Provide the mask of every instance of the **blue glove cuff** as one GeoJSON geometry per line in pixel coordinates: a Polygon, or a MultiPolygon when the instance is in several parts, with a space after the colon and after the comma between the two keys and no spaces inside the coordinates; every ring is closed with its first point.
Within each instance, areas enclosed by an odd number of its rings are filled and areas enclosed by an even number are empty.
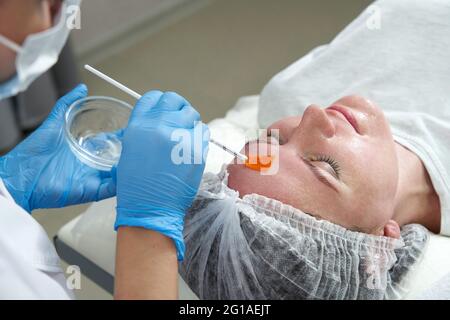
{"type": "Polygon", "coordinates": [[[117,213],[114,229],[117,231],[119,227],[138,227],[158,232],[172,239],[174,242],[176,248],[178,261],[183,261],[185,253],[185,247],[183,234],[182,230],[183,230],[184,221],[180,222],[179,213],[174,214],[169,212],[169,215],[174,219],[168,219],[168,213],[151,215],[151,212],[131,211],[125,209],[117,208],[116,207],[117,213]]]}

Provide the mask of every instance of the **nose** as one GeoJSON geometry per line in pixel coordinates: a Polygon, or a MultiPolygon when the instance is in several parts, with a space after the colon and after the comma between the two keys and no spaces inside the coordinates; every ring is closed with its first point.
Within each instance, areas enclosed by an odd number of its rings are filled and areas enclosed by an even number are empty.
{"type": "Polygon", "coordinates": [[[316,105],[310,105],[305,111],[303,115],[301,123],[299,125],[298,130],[303,131],[303,133],[308,135],[319,136],[326,139],[329,139],[335,136],[336,132],[336,129],[333,123],[329,118],[326,113],[323,109],[316,105]]]}

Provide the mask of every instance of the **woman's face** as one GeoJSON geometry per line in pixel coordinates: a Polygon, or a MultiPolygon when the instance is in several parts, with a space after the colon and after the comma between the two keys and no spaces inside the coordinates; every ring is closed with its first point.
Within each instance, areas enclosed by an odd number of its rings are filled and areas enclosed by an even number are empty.
{"type": "MultiPolygon", "coordinates": [[[[382,235],[384,227],[393,215],[398,176],[398,163],[393,138],[388,124],[381,109],[366,99],[356,96],[350,96],[341,99],[325,110],[313,105],[307,108],[302,116],[286,118],[271,125],[268,129],[279,129],[279,171],[274,175],[264,175],[238,164],[231,164],[228,169],[229,173],[229,187],[239,191],[241,196],[254,193],[278,200],[319,218],[324,219],[352,230],[373,234],[382,235]]],[[[247,153],[253,148],[248,144],[243,151],[247,153]]],[[[249,142],[263,144],[269,142],[249,142]]]]}
{"type": "MultiPolygon", "coordinates": [[[[0,0],[0,34],[16,43],[20,45],[24,42],[28,35],[40,32],[50,28],[53,24],[53,19],[59,11],[61,6],[61,0],[0,0]]],[[[15,74],[15,61],[16,53],[0,43],[0,82],[6,81],[15,74]]]]}

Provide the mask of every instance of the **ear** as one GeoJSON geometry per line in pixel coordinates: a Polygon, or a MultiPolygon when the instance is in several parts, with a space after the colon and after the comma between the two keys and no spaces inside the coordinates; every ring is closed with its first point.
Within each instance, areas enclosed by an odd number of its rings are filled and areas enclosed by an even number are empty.
{"type": "Polygon", "coordinates": [[[384,236],[393,238],[398,239],[400,238],[400,228],[399,224],[395,221],[393,220],[389,220],[384,227],[383,232],[383,234],[384,236]]]}

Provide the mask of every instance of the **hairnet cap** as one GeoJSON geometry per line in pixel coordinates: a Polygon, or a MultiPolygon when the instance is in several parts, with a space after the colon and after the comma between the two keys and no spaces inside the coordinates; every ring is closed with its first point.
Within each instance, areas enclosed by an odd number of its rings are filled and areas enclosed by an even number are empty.
{"type": "Polygon", "coordinates": [[[237,192],[227,187],[227,173],[225,169],[218,175],[206,174],[197,197],[187,215],[185,227],[186,257],[180,268],[181,275],[195,293],[202,299],[390,299],[401,298],[406,292],[404,280],[409,270],[420,257],[428,238],[428,231],[420,225],[410,225],[403,227],[401,239],[396,239],[353,232],[324,220],[319,220],[292,207],[275,200],[254,194],[240,198],[237,192]]]}

